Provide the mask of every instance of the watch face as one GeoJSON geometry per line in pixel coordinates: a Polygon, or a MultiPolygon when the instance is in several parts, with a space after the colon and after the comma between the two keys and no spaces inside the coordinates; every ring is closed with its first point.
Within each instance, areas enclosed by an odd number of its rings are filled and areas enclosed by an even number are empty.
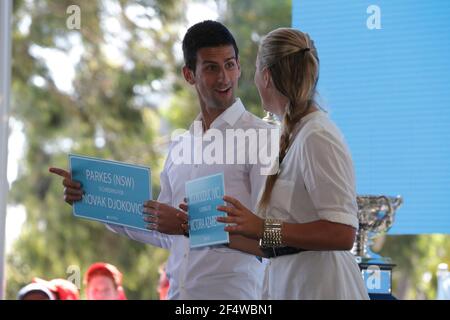
{"type": "Polygon", "coordinates": [[[261,237],[259,240],[259,247],[262,248],[263,248],[263,240],[261,237]]]}

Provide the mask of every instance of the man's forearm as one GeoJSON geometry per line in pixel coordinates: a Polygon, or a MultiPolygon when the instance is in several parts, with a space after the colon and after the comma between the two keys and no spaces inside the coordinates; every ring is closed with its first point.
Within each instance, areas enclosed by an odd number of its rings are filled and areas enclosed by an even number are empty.
{"type": "Polygon", "coordinates": [[[165,249],[170,249],[172,241],[171,236],[155,231],[145,230],[140,230],[112,224],[104,224],[109,230],[118,234],[124,235],[133,240],[165,249]]]}

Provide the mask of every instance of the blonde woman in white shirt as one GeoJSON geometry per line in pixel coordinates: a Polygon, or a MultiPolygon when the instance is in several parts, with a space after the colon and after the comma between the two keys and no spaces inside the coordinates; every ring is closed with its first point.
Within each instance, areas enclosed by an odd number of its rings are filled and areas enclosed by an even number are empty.
{"type": "Polygon", "coordinates": [[[256,215],[235,199],[227,196],[223,199],[231,205],[218,208],[229,215],[217,221],[231,224],[224,228],[231,234],[239,234],[255,240],[253,246],[235,246],[235,248],[270,258],[265,277],[264,297],[270,299],[369,299],[358,265],[350,252],[358,225],[354,173],[350,152],[340,131],[314,101],[319,73],[319,59],[313,42],[306,33],[287,28],[280,28],[269,33],[261,42],[256,63],[255,81],[265,110],[275,113],[283,120],[280,142],[279,169],[275,174],[268,177],[259,202],[259,209],[256,215]]]}

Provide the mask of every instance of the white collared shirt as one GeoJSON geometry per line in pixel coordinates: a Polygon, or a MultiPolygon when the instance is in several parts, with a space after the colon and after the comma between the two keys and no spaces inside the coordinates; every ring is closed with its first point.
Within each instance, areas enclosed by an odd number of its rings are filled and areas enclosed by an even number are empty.
{"type": "MultiPolygon", "coordinates": [[[[297,134],[281,164],[279,176],[274,185],[266,211],[261,213],[265,217],[278,219],[291,223],[307,223],[320,220],[325,220],[358,228],[357,208],[354,171],[350,153],[342,133],[322,111],[315,111],[303,117],[299,125],[297,134]]],[[[301,300],[336,299],[368,299],[367,291],[354,256],[348,251],[307,251],[297,254],[287,255],[271,259],[267,267],[264,286],[264,299],[297,299],[301,300]]]]}
{"type": "MultiPolygon", "coordinates": [[[[261,294],[265,263],[260,262],[255,256],[231,249],[225,246],[214,246],[194,249],[190,249],[188,237],[168,235],[153,231],[144,231],[116,226],[108,225],[111,230],[124,234],[135,240],[171,250],[166,270],[170,284],[169,293],[169,299],[261,299],[261,294]]],[[[266,176],[261,174],[262,162],[254,164],[245,163],[239,164],[220,164],[216,163],[174,164],[173,150],[179,148],[182,140],[172,143],[160,178],[161,192],[158,198],[159,202],[166,203],[176,208],[182,203],[185,196],[185,182],[189,180],[218,173],[224,172],[225,193],[236,198],[248,208],[254,209],[257,199],[265,181],[266,176]]],[[[259,129],[270,130],[274,128],[245,110],[241,102],[238,98],[233,105],[216,118],[205,135],[215,129],[223,133],[224,138],[226,129],[259,129]]],[[[194,124],[183,137],[192,141],[200,136],[195,135],[194,124]]],[[[235,145],[232,151],[236,155],[244,150],[235,145]]],[[[192,143],[192,157],[199,152],[192,143]]],[[[258,149],[267,148],[265,144],[258,149]]],[[[279,142],[277,138],[273,141],[279,142]]]]}

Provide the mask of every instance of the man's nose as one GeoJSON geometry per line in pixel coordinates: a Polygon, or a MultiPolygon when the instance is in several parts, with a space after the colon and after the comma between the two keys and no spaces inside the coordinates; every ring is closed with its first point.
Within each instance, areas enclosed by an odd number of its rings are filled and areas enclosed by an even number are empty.
{"type": "Polygon", "coordinates": [[[220,70],[219,77],[219,81],[222,83],[229,83],[230,77],[227,70],[223,67],[220,70]]]}

